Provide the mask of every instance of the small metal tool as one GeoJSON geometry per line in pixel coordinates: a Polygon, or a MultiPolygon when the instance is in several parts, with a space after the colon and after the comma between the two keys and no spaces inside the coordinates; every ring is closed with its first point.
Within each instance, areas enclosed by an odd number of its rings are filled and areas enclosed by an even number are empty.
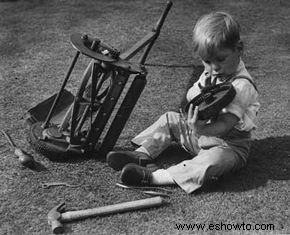
{"type": "Polygon", "coordinates": [[[78,187],[82,184],[73,185],[66,182],[42,182],[41,185],[42,188],[48,188],[58,186],[74,187],[78,187]]]}
{"type": "Polygon", "coordinates": [[[142,187],[130,186],[119,183],[116,183],[116,187],[117,186],[125,189],[136,190],[142,193],[153,196],[158,196],[169,197],[172,192],[172,190],[157,187],[151,186],[153,187],[147,186],[142,187]]]}

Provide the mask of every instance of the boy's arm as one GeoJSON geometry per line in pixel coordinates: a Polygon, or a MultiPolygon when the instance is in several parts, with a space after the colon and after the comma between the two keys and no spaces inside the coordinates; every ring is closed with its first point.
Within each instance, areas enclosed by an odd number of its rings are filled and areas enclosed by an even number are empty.
{"type": "Polygon", "coordinates": [[[238,123],[239,119],[236,115],[229,113],[227,113],[219,115],[216,121],[212,123],[205,123],[208,121],[202,121],[197,119],[198,111],[198,107],[196,106],[194,110],[192,105],[191,104],[189,109],[188,116],[188,124],[193,131],[199,135],[214,136],[220,137],[224,135],[238,123]]]}
{"type": "Polygon", "coordinates": [[[187,102],[191,100],[195,97],[201,93],[201,90],[198,84],[200,84],[204,85],[205,83],[206,76],[205,75],[206,72],[204,70],[203,73],[199,76],[199,80],[198,78],[187,91],[186,96],[186,98],[187,102]]]}

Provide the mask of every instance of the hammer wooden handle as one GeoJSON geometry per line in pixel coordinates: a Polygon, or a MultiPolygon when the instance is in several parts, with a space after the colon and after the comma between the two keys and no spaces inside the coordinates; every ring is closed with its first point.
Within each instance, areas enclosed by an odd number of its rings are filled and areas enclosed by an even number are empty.
{"type": "Polygon", "coordinates": [[[11,138],[8,133],[7,133],[3,130],[0,131],[2,132],[4,136],[12,147],[16,148],[16,146],[12,139],[11,138]]]}
{"type": "Polygon", "coordinates": [[[76,211],[72,211],[66,212],[61,214],[61,222],[67,222],[79,219],[82,219],[90,217],[100,216],[129,211],[154,207],[160,206],[166,202],[161,198],[163,197],[157,196],[159,197],[154,197],[150,198],[127,202],[101,207],[90,209],[76,211]]]}

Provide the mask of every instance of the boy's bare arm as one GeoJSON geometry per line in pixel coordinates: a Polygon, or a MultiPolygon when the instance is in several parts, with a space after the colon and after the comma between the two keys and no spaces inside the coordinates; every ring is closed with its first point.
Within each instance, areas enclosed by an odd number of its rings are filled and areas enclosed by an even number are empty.
{"type": "Polygon", "coordinates": [[[211,123],[205,123],[208,121],[202,121],[197,119],[198,110],[197,106],[193,112],[193,107],[189,107],[188,118],[188,123],[191,129],[200,135],[213,136],[215,136],[220,137],[224,135],[238,123],[239,119],[238,117],[233,114],[229,113],[227,113],[219,115],[216,121],[211,123]]]}

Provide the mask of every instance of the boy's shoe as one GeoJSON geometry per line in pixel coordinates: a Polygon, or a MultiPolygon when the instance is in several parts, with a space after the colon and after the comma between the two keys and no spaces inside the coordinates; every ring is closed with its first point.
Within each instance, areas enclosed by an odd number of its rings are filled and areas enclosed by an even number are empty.
{"type": "Polygon", "coordinates": [[[145,167],[143,167],[133,163],[129,163],[122,169],[121,176],[121,180],[124,184],[129,185],[147,185],[152,183],[152,171],[145,167]]]}
{"type": "Polygon", "coordinates": [[[135,151],[112,151],[108,153],[106,159],[107,162],[110,167],[117,171],[121,170],[123,167],[129,163],[134,163],[141,166],[145,166],[148,164],[153,162],[153,158],[152,160],[147,154],[141,152],[135,151]]]}

